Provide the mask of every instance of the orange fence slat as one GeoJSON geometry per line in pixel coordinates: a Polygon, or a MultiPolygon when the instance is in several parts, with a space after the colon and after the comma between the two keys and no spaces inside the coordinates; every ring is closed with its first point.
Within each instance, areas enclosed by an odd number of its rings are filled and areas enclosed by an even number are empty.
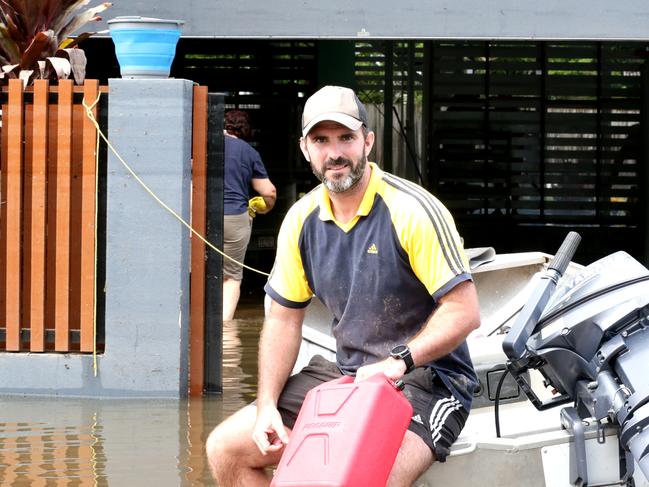
{"type": "Polygon", "coordinates": [[[31,311],[30,307],[31,283],[30,277],[31,273],[31,222],[32,168],[31,164],[32,150],[33,103],[28,103],[25,98],[30,89],[33,96],[33,87],[24,91],[23,108],[23,134],[24,138],[23,147],[22,203],[21,222],[22,233],[21,238],[22,257],[21,266],[21,288],[20,292],[21,310],[20,318],[21,340],[21,349],[25,349],[25,332],[30,332],[31,311]]]}
{"type": "Polygon", "coordinates": [[[46,179],[48,127],[48,80],[37,80],[34,84],[34,92],[31,146],[31,202],[30,209],[31,213],[30,224],[30,275],[25,277],[30,281],[29,289],[30,325],[30,351],[35,352],[41,352],[45,350],[45,265],[46,179]]]}
{"type": "Polygon", "coordinates": [[[21,280],[21,224],[22,202],[23,142],[23,88],[21,80],[13,79],[8,82],[8,106],[6,118],[3,122],[3,130],[7,130],[7,157],[6,172],[2,175],[6,180],[6,193],[5,197],[6,211],[6,217],[5,282],[6,330],[6,350],[11,351],[18,351],[20,347],[20,316],[21,304],[20,300],[21,280]]]}
{"type": "MultiPolygon", "coordinates": [[[[198,237],[191,235],[191,254],[190,339],[190,395],[199,395],[203,393],[204,371],[204,317],[205,295],[205,245],[198,237]]],[[[193,96],[193,101],[192,180],[192,212],[191,219],[193,228],[201,235],[206,235],[206,191],[207,147],[207,106],[208,92],[206,86],[195,86],[193,96]]]]}
{"type": "MultiPolygon", "coordinates": [[[[47,171],[46,175],[47,181],[47,199],[46,204],[47,208],[46,225],[46,280],[45,303],[46,324],[51,329],[54,323],[55,310],[54,303],[55,287],[56,249],[56,234],[55,230],[56,218],[56,171],[57,135],[57,127],[56,123],[58,118],[57,102],[52,102],[48,108],[48,142],[47,146],[48,156],[47,171]]],[[[51,350],[51,343],[46,343],[46,348],[51,350]]],[[[54,92],[50,87],[50,93],[54,92]]]]}
{"type": "Polygon", "coordinates": [[[72,119],[73,85],[71,80],[59,81],[57,117],[56,152],[54,177],[51,183],[55,192],[54,234],[55,238],[54,287],[53,305],[54,311],[55,345],[55,351],[68,351],[70,347],[69,330],[69,296],[70,274],[70,208],[71,204],[70,193],[72,149],[72,119]]]}
{"type": "MultiPolygon", "coordinates": [[[[7,131],[5,124],[5,129],[0,129],[0,321],[2,328],[6,322],[5,289],[5,282],[6,268],[5,264],[6,252],[6,210],[7,178],[2,176],[2,174],[7,174],[7,131]]],[[[1,109],[4,114],[8,114],[8,104],[2,104],[1,109]]]]}
{"type": "MultiPolygon", "coordinates": [[[[91,352],[94,348],[94,311],[95,289],[95,227],[96,193],[96,129],[88,118],[84,116],[83,123],[82,173],[81,202],[81,248],[80,323],[81,329],[80,348],[81,352],[91,352]]],[[[85,101],[88,105],[94,103],[99,93],[99,85],[98,80],[85,80],[83,92],[85,101]]],[[[96,117],[98,111],[95,106],[93,112],[96,117]]]]}
{"type": "MultiPolygon", "coordinates": [[[[80,330],[81,258],[81,216],[82,208],[81,203],[82,199],[83,143],[79,134],[83,133],[83,122],[85,115],[82,108],[74,103],[72,132],[74,135],[72,141],[72,149],[70,191],[71,204],[70,211],[70,246],[69,250],[70,258],[69,316],[69,327],[71,332],[80,330]]],[[[77,86],[73,92],[77,93],[77,86]]]]}

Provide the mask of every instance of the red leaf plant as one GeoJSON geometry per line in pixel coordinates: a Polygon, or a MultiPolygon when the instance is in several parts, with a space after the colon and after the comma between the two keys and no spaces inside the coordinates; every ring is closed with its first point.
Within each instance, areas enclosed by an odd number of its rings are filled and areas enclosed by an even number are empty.
{"type": "Polygon", "coordinates": [[[113,4],[104,2],[94,7],[86,8],[92,0],[0,0],[0,84],[10,78],[21,78],[26,86],[36,79],[47,79],[52,80],[67,79],[71,74],[78,85],[84,82],[86,67],[86,58],[84,52],[76,46],[79,42],[93,34],[93,32],[84,32],[72,39],[71,35],[88,23],[101,20],[98,14],[109,8],[113,4]]]}

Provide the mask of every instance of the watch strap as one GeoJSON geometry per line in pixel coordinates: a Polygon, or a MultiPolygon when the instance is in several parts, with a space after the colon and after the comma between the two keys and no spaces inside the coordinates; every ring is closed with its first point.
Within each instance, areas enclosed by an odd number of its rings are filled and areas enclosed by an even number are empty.
{"type": "Polygon", "coordinates": [[[403,360],[406,366],[406,370],[405,373],[408,373],[415,369],[414,361],[412,357],[411,351],[407,345],[399,345],[392,350],[390,354],[394,358],[403,360]],[[399,351],[394,351],[398,348],[404,348],[399,351]]]}
{"type": "Polygon", "coordinates": [[[405,372],[406,374],[410,372],[415,369],[414,361],[411,354],[410,350],[408,348],[407,353],[403,354],[402,359],[406,365],[406,370],[405,372]]]}

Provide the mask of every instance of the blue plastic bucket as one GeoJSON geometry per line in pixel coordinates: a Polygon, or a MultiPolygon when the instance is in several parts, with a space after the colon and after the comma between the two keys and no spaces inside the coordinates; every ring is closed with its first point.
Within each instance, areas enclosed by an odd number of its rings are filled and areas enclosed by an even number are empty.
{"type": "Polygon", "coordinates": [[[182,21],[158,19],[141,17],[119,17],[108,21],[111,37],[114,43],[116,55],[120,66],[120,71],[123,78],[165,78],[169,77],[171,65],[175,55],[176,46],[181,33],[182,21]]]}

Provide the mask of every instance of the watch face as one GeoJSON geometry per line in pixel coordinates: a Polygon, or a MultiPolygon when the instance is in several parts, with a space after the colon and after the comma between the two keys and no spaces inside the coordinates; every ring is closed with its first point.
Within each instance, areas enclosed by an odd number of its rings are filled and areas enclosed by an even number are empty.
{"type": "Polygon", "coordinates": [[[399,355],[407,351],[408,349],[409,348],[405,345],[398,345],[392,349],[391,353],[395,355],[399,355]]]}

